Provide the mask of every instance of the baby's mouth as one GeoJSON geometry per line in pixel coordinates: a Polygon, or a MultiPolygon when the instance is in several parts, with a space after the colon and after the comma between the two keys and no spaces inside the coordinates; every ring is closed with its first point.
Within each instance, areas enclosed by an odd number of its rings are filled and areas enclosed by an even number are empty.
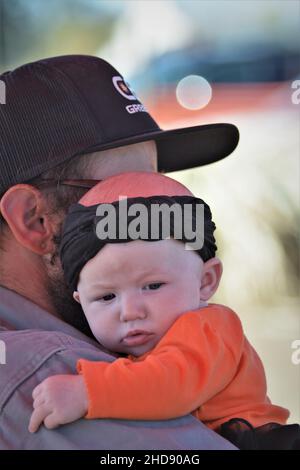
{"type": "Polygon", "coordinates": [[[153,337],[153,333],[149,332],[150,331],[138,330],[131,330],[133,331],[129,331],[127,335],[123,338],[121,342],[126,345],[129,346],[137,346],[145,344],[153,337]]]}

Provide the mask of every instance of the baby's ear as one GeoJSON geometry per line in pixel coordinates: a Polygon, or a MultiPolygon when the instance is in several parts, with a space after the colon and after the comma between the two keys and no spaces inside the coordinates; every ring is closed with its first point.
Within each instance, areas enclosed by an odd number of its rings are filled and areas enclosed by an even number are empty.
{"type": "Polygon", "coordinates": [[[200,296],[201,300],[205,300],[206,301],[210,299],[216,291],[219,285],[223,270],[222,263],[219,258],[215,257],[205,262],[203,265],[201,280],[200,296]]]}
{"type": "Polygon", "coordinates": [[[81,303],[80,300],[80,296],[78,291],[74,291],[73,294],[73,296],[74,300],[80,304],[81,303]]]}

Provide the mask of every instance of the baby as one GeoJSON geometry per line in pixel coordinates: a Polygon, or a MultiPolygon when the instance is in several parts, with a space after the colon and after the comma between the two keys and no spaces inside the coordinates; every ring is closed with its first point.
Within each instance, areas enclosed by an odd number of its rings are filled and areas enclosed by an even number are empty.
{"type": "Polygon", "coordinates": [[[208,303],[218,287],[222,273],[222,263],[215,255],[217,249],[214,237],[215,228],[209,207],[181,184],[161,174],[140,172],[119,174],[99,183],[71,208],[65,222],[61,248],[61,257],[66,278],[74,293],[74,299],[80,303],[94,336],[104,348],[120,355],[114,362],[96,362],[80,359],[77,364],[78,375],[58,375],[47,378],[33,390],[34,409],[28,428],[35,433],[42,422],[49,429],[82,418],[111,418],[145,420],[171,419],[191,413],[209,427],[231,440],[240,448],[278,448],[295,448],[299,434],[299,425],[285,425],[289,414],[286,409],[272,404],[266,394],[266,381],[263,366],[257,354],[246,338],[239,318],[232,310],[224,306],[208,303]],[[166,210],[161,218],[154,217],[153,206],[166,210]],[[168,219],[166,208],[174,208],[174,215],[168,219]],[[165,224],[169,225],[169,234],[164,235],[165,224]],[[190,221],[189,234],[185,230],[190,221]]]}

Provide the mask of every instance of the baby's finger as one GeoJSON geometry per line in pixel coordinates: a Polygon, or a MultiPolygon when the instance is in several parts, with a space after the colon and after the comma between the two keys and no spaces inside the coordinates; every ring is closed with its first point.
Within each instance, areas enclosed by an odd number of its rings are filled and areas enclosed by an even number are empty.
{"type": "Polygon", "coordinates": [[[43,394],[40,394],[34,399],[33,404],[33,408],[35,409],[45,404],[45,400],[43,394]]]}
{"type": "Polygon", "coordinates": [[[39,384],[39,385],[35,387],[32,393],[32,398],[34,399],[42,392],[42,388],[41,385],[43,384],[39,384]]]}
{"type": "Polygon", "coordinates": [[[37,431],[44,420],[48,415],[51,411],[44,405],[43,405],[35,409],[34,410],[31,416],[28,428],[29,432],[33,433],[37,431]]]}
{"type": "Polygon", "coordinates": [[[62,424],[60,420],[56,417],[58,416],[54,414],[56,413],[51,413],[45,418],[44,423],[45,427],[48,429],[53,429],[57,427],[61,424],[62,424]]]}

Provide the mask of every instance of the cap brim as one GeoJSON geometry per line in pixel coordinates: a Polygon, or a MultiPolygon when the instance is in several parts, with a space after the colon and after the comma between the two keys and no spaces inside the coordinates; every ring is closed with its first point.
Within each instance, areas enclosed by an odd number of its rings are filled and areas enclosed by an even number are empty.
{"type": "Polygon", "coordinates": [[[118,147],[149,140],[155,140],[157,144],[158,154],[158,170],[166,172],[178,171],[205,165],[215,162],[224,158],[233,152],[237,145],[239,140],[239,131],[235,125],[224,123],[219,124],[211,124],[164,131],[160,130],[137,135],[114,141],[107,144],[101,144],[93,146],[92,148],[86,149],[84,153],[118,147]]]}

